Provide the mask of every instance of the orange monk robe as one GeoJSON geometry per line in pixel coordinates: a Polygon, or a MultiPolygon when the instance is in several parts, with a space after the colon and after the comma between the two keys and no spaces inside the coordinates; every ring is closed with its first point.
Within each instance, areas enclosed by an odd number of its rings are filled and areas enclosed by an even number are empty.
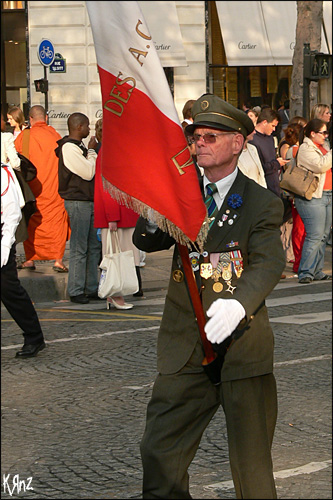
{"type": "MultiPolygon", "coordinates": [[[[36,166],[37,174],[35,179],[29,182],[32,191],[36,198],[37,212],[30,218],[28,228],[28,239],[23,243],[27,260],[51,260],[62,259],[65,251],[66,242],[70,237],[69,218],[64,205],[64,201],[58,193],[58,160],[54,151],[58,145],[56,141],[62,138],[55,129],[44,122],[38,122],[30,128],[29,159],[36,166]]],[[[23,132],[15,139],[15,145],[18,152],[22,153],[23,132]]]]}

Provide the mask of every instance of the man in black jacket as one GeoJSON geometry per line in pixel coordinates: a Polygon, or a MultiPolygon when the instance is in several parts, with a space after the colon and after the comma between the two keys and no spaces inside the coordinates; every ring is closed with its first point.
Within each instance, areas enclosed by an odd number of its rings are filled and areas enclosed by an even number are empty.
{"type": "Polygon", "coordinates": [[[255,128],[256,132],[253,138],[249,143],[256,146],[263,168],[268,189],[275,193],[280,199],[281,195],[281,191],[279,183],[280,169],[286,164],[288,160],[284,160],[280,157],[277,158],[274,142],[272,134],[276,128],[280,120],[279,114],[274,110],[270,108],[264,108],[261,112],[258,118],[257,123],[255,128]]]}
{"type": "Polygon", "coordinates": [[[95,150],[98,144],[94,136],[90,138],[87,149],[81,140],[86,138],[90,132],[88,117],[81,113],[72,113],[68,119],[69,135],[56,142],[60,145],[54,150],[59,159],[59,194],[65,201],[65,207],[69,215],[71,231],[68,283],[68,293],[72,302],[84,304],[89,302],[89,298],[98,298],[97,292],[98,286],[98,267],[101,256],[101,245],[97,237],[97,231],[94,227],[94,186],[95,166],[97,155],[95,150]]]}

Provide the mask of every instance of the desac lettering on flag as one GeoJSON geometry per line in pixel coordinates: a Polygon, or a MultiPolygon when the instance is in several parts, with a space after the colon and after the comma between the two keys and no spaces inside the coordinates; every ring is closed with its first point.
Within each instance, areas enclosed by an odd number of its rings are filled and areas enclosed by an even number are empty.
{"type": "Polygon", "coordinates": [[[118,202],[131,208],[144,217],[151,220],[182,244],[196,243],[201,250],[208,232],[207,213],[200,189],[197,175],[175,107],[171,93],[153,41],[140,9],[138,2],[126,1],[86,1],[92,30],[100,79],[103,109],[102,154],[102,174],[104,186],[118,202]]]}

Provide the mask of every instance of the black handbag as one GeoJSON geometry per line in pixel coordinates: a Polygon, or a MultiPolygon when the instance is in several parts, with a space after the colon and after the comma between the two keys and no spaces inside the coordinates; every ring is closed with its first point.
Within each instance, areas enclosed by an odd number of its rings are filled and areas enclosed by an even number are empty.
{"type": "Polygon", "coordinates": [[[27,230],[30,218],[37,210],[36,202],[34,194],[33,194],[29,185],[25,179],[22,171],[13,170],[15,175],[18,181],[25,201],[25,205],[21,209],[22,217],[16,231],[15,235],[16,243],[24,242],[28,237],[28,230],[27,230]]]}
{"type": "Polygon", "coordinates": [[[26,182],[28,182],[32,180],[36,177],[37,174],[37,170],[34,164],[27,158],[22,154],[18,152],[18,155],[21,161],[20,165],[20,169],[23,177],[26,182]]]}

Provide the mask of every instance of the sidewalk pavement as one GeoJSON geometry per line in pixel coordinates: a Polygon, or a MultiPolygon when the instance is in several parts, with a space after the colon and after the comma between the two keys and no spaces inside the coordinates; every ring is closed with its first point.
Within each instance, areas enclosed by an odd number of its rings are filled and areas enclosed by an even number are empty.
{"type": "MultiPolygon", "coordinates": [[[[36,270],[32,271],[27,269],[18,270],[18,276],[22,285],[27,291],[32,301],[36,303],[65,300],[69,300],[67,288],[68,273],[60,273],[53,270],[54,260],[50,261],[35,261],[36,270]]],[[[157,292],[160,290],[166,290],[168,283],[170,274],[173,251],[173,246],[170,250],[155,252],[151,254],[146,254],[145,266],[140,268],[143,284],[143,288],[144,292],[157,292]]],[[[18,243],[16,249],[17,263],[24,262],[25,258],[23,243],[18,243]]],[[[69,256],[70,242],[66,242],[66,248],[63,260],[64,264],[69,267],[69,256]]]]}
{"type": "MultiPolygon", "coordinates": [[[[22,285],[27,291],[34,303],[68,300],[67,285],[68,273],[59,273],[53,270],[54,261],[35,261],[36,271],[24,270],[18,270],[18,275],[22,285]]],[[[165,291],[167,288],[170,275],[171,263],[174,248],[167,250],[146,254],[145,266],[140,268],[141,272],[144,293],[152,292],[165,291]]],[[[332,274],[332,246],[326,245],[324,273],[332,274]]],[[[287,277],[282,281],[294,282],[298,282],[297,275],[293,272],[291,263],[287,263],[284,273],[287,277]]],[[[18,263],[25,261],[25,256],[23,244],[19,242],[16,249],[18,263]]],[[[69,262],[69,248],[70,242],[67,242],[63,261],[68,268],[69,262]]]]}

